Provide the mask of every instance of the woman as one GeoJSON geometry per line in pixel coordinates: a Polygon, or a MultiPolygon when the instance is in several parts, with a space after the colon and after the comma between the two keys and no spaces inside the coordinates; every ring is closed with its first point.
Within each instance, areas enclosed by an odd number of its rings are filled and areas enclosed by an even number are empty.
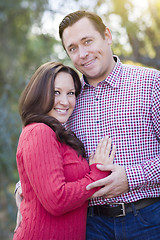
{"type": "Polygon", "coordinates": [[[114,146],[110,156],[111,142],[107,137],[101,140],[94,155],[90,159],[90,168],[85,158],[85,151],[83,145],[70,130],[66,130],[63,125],[71,115],[75,105],[76,99],[81,89],[81,84],[77,73],[72,69],[60,63],[48,62],[40,67],[35,73],[21,95],[19,107],[20,114],[22,119],[23,127],[19,140],[17,151],[17,163],[23,194],[23,199],[21,206],[22,221],[14,236],[14,240],[22,239],[31,240],[47,240],[51,239],[60,240],[85,240],[87,201],[97,189],[87,191],[86,186],[90,183],[106,176],[106,172],[99,171],[96,167],[96,163],[108,163],[113,161],[115,150],[114,146]]]}

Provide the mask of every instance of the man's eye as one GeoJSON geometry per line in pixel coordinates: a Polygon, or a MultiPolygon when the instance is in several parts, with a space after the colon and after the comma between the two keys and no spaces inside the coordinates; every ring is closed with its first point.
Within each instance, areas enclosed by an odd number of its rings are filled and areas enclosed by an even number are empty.
{"type": "Polygon", "coordinates": [[[76,49],[77,48],[73,47],[69,49],[70,52],[74,52],[76,49]]]}
{"type": "Polygon", "coordinates": [[[85,45],[87,45],[93,41],[90,39],[89,39],[85,41],[85,45]]]}

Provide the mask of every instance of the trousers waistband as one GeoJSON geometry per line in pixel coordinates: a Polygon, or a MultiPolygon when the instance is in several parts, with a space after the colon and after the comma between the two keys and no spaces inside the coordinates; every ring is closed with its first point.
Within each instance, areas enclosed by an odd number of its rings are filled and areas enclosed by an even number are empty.
{"type": "Polygon", "coordinates": [[[91,216],[102,216],[113,217],[117,217],[126,216],[127,213],[133,212],[133,209],[139,210],[150,205],[155,203],[159,201],[160,201],[160,197],[156,198],[154,198],[142,199],[132,203],[112,203],[105,205],[100,205],[92,206],[88,208],[88,215],[91,216]]]}

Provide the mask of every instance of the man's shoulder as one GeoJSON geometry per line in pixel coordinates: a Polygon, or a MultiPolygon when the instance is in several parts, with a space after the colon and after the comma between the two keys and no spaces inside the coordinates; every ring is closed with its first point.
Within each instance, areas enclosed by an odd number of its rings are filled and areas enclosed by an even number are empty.
{"type": "Polygon", "coordinates": [[[156,75],[160,75],[160,71],[156,69],[143,66],[138,65],[124,64],[123,62],[122,66],[123,70],[130,71],[137,73],[142,73],[148,75],[152,74],[156,75]]]}
{"type": "Polygon", "coordinates": [[[156,69],[146,67],[135,65],[126,64],[122,64],[122,73],[121,77],[126,81],[126,78],[127,80],[132,82],[133,80],[135,83],[135,80],[142,83],[145,83],[145,85],[151,85],[155,83],[160,80],[160,71],[156,69]]]}

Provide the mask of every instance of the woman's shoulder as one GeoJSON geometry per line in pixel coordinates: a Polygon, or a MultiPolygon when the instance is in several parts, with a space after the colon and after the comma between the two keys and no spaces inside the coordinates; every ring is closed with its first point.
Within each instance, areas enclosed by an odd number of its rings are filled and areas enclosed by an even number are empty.
{"type": "Polygon", "coordinates": [[[56,138],[55,132],[47,125],[43,123],[32,123],[30,124],[26,125],[28,126],[23,127],[21,135],[21,137],[26,138],[32,135],[32,136],[34,135],[38,136],[39,135],[43,137],[45,133],[45,135],[51,134],[56,138]]]}

